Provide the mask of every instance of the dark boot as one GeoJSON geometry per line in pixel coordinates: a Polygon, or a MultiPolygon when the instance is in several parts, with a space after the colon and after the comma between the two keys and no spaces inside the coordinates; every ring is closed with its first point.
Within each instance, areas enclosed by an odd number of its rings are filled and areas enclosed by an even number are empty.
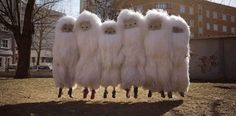
{"type": "Polygon", "coordinates": [[[165,94],[164,91],[159,92],[161,93],[161,97],[164,98],[165,98],[165,94]]]}
{"type": "Polygon", "coordinates": [[[131,89],[125,89],[126,91],[126,98],[130,98],[130,92],[129,94],[130,90],[131,89]]]}
{"type": "Polygon", "coordinates": [[[107,94],[108,94],[107,88],[106,87],[104,93],[103,98],[107,98],[107,94]]]}
{"type": "Polygon", "coordinates": [[[83,98],[87,98],[88,92],[89,94],[88,88],[84,88],[83,93],[83,98]]]}
{"type": "Polygon", "coordinates": [[[73,98],[72,93],[72,88],[69,88],[68,94],[70,98],[73,98]]]}
{"type": "Polygon", "coordinates": [[[94,99],[95,97],[95,93],[97,92],[93,89],[92,88],[91,98],[89,99],[94,99]]]}
{"type": "Polygon", "coordinates": [[[179,92],[180,96],[182,97],[186,96],[184,94],[184,92],[179,92]]]}
{"type": "Polygon", "coordinates": [[[138,96],[138,87],[134,87],[134,98],[137,98],[138,96]]]}
{"type": "Polygon", "coordinates": [[[172,98],[172,92],[168,92],[168,98],[172,98]]]}
{"type": "Polygon", "coordinates": [[[59,88],[58,98],[60,98],[63,93],[62,92],[62,88],[59,88]]]}
{"type": "Polygon", "coordinates": [[[148,92],[148,96],[149,98],[152,97],[152,91],[150,89],[148,92]]]}
{"type": "Polygon", "coordinates": [[[112,93],[112,98],[116,98],[116,91],[114,87],[112,93]]]}

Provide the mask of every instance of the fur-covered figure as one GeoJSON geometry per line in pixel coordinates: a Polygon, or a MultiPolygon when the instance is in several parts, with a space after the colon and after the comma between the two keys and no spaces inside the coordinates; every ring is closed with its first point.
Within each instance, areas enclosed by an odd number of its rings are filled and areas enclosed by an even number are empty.
{"type": "Polygon", "coordinates": [[[146,27],[148,29],[147,34],[145,40],[145,49],[147,60],[146,66],[145,67],[146,75],[146,79],[144,84],[144,88],[149,89],[149,97],[151,96],[151,92],[154,91],[160,92],[162,97],[166,97],[164,92],[168,92],[168,96],[171,98],[172,97],[170,80],[171,76],[172,67],[171,56],[171,40],[170,42],[171,36],[171,25],[169,16],[166,11],[153,9],[147,12],[145,17],[146,27]]]}
{"type": "Polygon", "coordinates": [[[170,17],[172,25],[172,42],[173,50],[172,48],[173,54],[173,59],[172,57],[173,67],[173,71],[171,80],[173,92],[179,92],[182,97],[184,97],[184,91],[185,93],[188,89],[189,84],[190,86],[189,77],[189,61],[190,57],[189,52],[190,52],[189,47],[190,33],[190,29],[188,25],[184,19],[179,16],[174,16],[174,15],[170,17]]]}
{"type": "Polygon", "coordinates": [[[115,92],[115,88],[119,83],[120,85],[120,74],[121,64],[123,59],[123,55],[121,54],[122,38],[121,31],[119,28],[119,27],[116,22],[112,20],[107,20],[109,21],[105,21],[101,26],[101,31],[99,41],[99,46],[101,59],[102,69],[101,85],[106,88],[105,89],[104,94],[104,98],[106,98],[108,93],[107,88],[108,86],[112,86],[113,88],[112,97],[115,98],[116,90],[115,92]]]}
{"type": "Polygon", "coordinates": [[[143,31],[144,25],[144,18],[142,14],[141,13],[132,11],[132,10],[125,9],[120,12],[120,13],[117,19],[118,19],[118,23],[122,30],[123,36],[123,43],[122,52],[124,55],[124,61],[122,66],[121,75],[121,88],[125,89],[126,91],[126,97],[128,98],[130,97],[129,92],[131,87],[134,86],[134,97],[137,98],[138,88],[140,85],[141,87],[145,78],[145,69],[144,71],[145,62],[144,41],[144,29],[143,31]]]}
{"type": "Polygon", "coordinates": [[[77,51],[78,48],[77,47],[75,34],[73,33],[73,29],[75,22],[75,17],[65,16],[61,18],[60,18],[57,23],[56,25],[55,32],[55,39],[53,47],[53,76],[55,80],[56,86],[59,87],[59,92],[58,97],[61,97],[62,93],[62,88],[65,87],[69,88],[69,89],[68,93],[71,98],[72,96],[72,88],[75,84],[75,68],[79,55],[77,51]]]}
{"type": "Polygon", "coordinates": [[[91,99],[94,99],[95,95],[95,90],[99,88],[100,84],[101,70],[100,65],[100,61],[98,57],[98,46],[99,34],[101,22],[100,18],[96,15],[90,12],[85,10],[79,16],[76,21],[75,27],[74,30],[77,35],[77,43],[79,48],[80,58],[77,64],[76,69],[76,83],[84,87],[85,87],[84,91],[84,98],[86,98],[88,93],[88,88],[91,89],[92,93],[91,95],[91,99]]]}

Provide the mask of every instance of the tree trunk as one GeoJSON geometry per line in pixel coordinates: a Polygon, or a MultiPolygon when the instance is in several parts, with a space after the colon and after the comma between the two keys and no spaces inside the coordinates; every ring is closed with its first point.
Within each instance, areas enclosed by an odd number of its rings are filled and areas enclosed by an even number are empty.
{"type": "Polygon", "coordinates": [[[36,65],[40,65],[40,60],[41,54],[41,50],[40,48],[37,52],[37,58],[36,65]]]}
{"type": "Polygon", "coordinates": [[[18,53],[17,70],[15,76],[15,78],[25,78],[30,77],[29,68],[30,64],[29,60],[30,62],[30,59],[31,45],[30,41],[27,41],[27,39],[26,37],[22,37],[21,39],[25,39],[24,41],[22,40],[21,45],[18,45],[21,47],[18,47],[18,53]]]}
{"type": "MultiPolygon", "coordinates": [[[[39,39],[39,43],[38,47],[39,46],[37,51],[36,49],[37,53],[37,61],[36,65],[39,65],[40,63],[40,59],[42,46],[43,34],[42,28],[40,31],[39,39]]],[[[41,24],[41,26],[42,26],[42,25],[41,24]]]]}
{"type": "Polygon", "coordinates": [[[24,16],[24,20],[22,34],[21,33],[20,28],[19,28],[14,32],[14,36],[17,44],[18,50],[18,61],[17,68],[15,76],[15,78],[26,78],[30,76],[29,74],[30,58],[31,49],[32,39],[33,30],[32,15],[34,7],[35,1],[36,0],[28,0],[26,7],[24,16]]]}

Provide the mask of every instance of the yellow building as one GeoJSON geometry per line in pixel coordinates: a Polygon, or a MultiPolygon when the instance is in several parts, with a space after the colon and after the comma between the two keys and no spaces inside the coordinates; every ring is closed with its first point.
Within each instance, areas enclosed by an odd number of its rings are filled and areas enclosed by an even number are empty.
{"type": "MultiPolygon", "coordinates": [[[[143,12],[143,15],[149,9],[150,9],[154,8],[167,10],[169,14],[179,15],[181,16],[187,21],[191,28],[191,37],[195,39],[198,39],[211,37],[226,36],[235,35],[236,33],[236,8],[219,4],[211,2],[204,0],[114,0],[114,7],[119,10],[125,8],[130,8],[143,12]]],[[[84,9],[92,10],[94,9],[93,2],[95,0],[81,0],[81,11],[84,9]]],[[[96,11],[92,11],[95,12],[96,14],[96,11]]]]}

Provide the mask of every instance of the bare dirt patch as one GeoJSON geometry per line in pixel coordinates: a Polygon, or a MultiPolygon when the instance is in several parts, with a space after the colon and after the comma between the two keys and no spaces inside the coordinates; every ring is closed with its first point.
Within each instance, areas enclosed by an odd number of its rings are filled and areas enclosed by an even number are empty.
{"type": "Polygon", "coordinates": [[[18,115],[47,116],[51,116],[55,115],[60,116],[68,115],[73,116],[80,116],[78,115],[87,116],[142,116],[147,115],[145,116],[168,115],[215,115],[232,115],[232,116],[236,114],[236,83],[191,83],[190,89],[185,98],[183,98],[176,94],[173,99],[161,98],[159,94],[155,93],[152,98],[147,98],[147,91],[140,89],[138,99],[130,98],[131,99],[126,99],[124,91],[118,89],[117,96],[115,99],[111,97],[111,89],[107,99],[103,99],[103,88],[100,88],[97,92],[95,100],[86,99],[82,99],[82,88],[79,87],[75,89],[73,94],[74,98],[69,98],[66,94],[68,89],[65,89],[62,98],[57,98],[57,88],[55,88],[54,82],[52,78],[32,78],[28,79],[16,79],[0,80],[0,116],[18,115]]]}

